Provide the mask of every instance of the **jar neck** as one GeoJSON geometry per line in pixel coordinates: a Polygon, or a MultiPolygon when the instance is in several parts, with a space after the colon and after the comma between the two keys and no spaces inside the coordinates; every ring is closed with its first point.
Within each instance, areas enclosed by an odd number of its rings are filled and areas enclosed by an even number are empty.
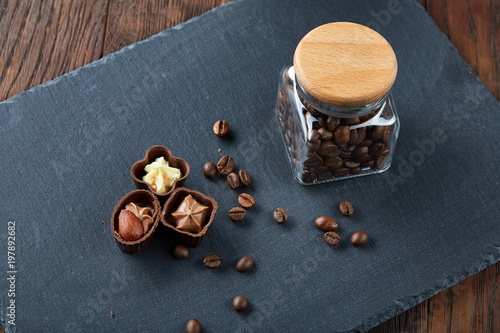
{"type": "Polygon", "coordinates": [[[295,81],[296,85],[297,93],[315,109],[320,112],[330,116],[345,118],[351,118],[360,117],[371,113],[379,109],[384,103],[387,99],[390,93],[390,91],[379,99],[369,104],[361,106],[353,107],[341,107],[321,102],[306,91],[295,76],[295,81]]]}

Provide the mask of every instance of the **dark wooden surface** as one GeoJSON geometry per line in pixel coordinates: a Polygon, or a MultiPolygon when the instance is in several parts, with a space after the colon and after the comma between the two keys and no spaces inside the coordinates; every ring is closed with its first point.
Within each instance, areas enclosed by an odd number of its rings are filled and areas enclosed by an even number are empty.
{"type": "MultiPolygon", "coordinates": [[[[141,40],[230,0],[20,0],[14,1],[0,0],[0,101],[89,63],[136,41],[141,40]]],[[[392,332],[417,332],[421,333],[466,332],[500,332],[500,263],[490,267],[429,299],[373,329],[369,333],[392,332]]],[[[500,100],[500,0],[418,0],[433,18],[439,28],[448,35],[452,42],[496,98],[500,100]]]]}

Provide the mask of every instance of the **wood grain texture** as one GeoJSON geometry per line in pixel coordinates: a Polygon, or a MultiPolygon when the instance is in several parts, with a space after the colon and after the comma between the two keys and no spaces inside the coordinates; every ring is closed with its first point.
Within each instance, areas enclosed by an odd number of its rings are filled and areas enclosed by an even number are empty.
{"type": "Polygon", "coordinates": [[[419,0],[433,19],[438,27],[449,37],[451,42],[455,45],[462,56],[469,64],[485,85],[499,101],[500,99],[500,0],[419,0]]]}
{"type": "MultiPolygon", "coordinates": [[[[100,58],[104,55],[118,50],[127,45],[198,15],[229,0],[172,0],[168,1],[152,0],[22,0],[16,1],[0,0],[0,101],[100,58]]],[[[393,332],[442,333],[493,333],[500,332],[500,262],[425,301],[369,331],[371,333],[393,332]]],[[[420,0],[437,24],[450,38],[462,55],[496,97],[500,100],[500,0],[420,0]]]]}
{"type": "Polygon", "coordinates": [[[0,102],[20,92],[50,80],[102,57],[104,34],[106,23],[107,0],[99,0],[73,1],[67,0],[21,1],[14,1],[0,0],[0,29],[2,33],[0,39],[0,102]]]}
{"type": "Polygon", "coordinates": [[[375,31],[363,25],[349,22],[334,22],[317,27],[305,35],[296,47],[293,60],[297,80],[310,95],[322,102],[341,107],[358,107],[372,103],[380,99],[389,92],[395,80],[397,72],[397,62],[395,53],[387,40],[375,31]]]}
{"type": "Polygon", "coordinates": [[[142,0],[112,0],[110,4],[108,15],[108,22],[106,34],[106,42],[104,46],[104,54],[112,53],[128,45],[151,36],[165,29],[169,28],[186,21],[193,17],[200,15],[209,10],[215,7],[229,2],[231,0],[160,0],[156,1],[142,0]]]}

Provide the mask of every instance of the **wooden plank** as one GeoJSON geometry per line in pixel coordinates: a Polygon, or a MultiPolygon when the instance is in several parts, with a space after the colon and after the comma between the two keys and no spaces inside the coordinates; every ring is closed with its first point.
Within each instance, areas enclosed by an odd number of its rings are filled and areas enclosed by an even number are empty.
{"type": "Polygon", "coordinates": [[[62,0],[26,1],[16,1],[0,0],[0,30],[3,34],[0,38],[0,102],[20,92],[50,80],[102,57],[107,6],[107,0],[69,1],[62,0]]]}
{"type": "Polygon", "coordinates": [[[142,40],[165,29],[172,27],[191,18],[199,15],[215,7],[231,1],[232,0],[193,0],[189,1],[177,0],[149,1],[147,0],[117,0],[110,3],[106,36],[106,41],[104,51],[105,55],[116,51],[137,41],[142,40]]]}
{"type": "Polygon", "coordinates": [[[433,19],[438,27],[449,37],[451,42],[455,45],[461,55],[469,64],[485,85],[499,101],[500,99],[500,1],[496,0],[419,0],[433,19]]]}

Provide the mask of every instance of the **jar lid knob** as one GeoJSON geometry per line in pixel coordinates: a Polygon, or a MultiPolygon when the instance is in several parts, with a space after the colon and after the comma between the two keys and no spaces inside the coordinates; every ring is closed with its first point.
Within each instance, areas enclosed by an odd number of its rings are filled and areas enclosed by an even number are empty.
{"type": "Polygon", "coordinates": [[[347,22],[334,22],[317,27],[304,36],[297,46],[294,56],[294,65],[297,79],[302,86],[311,96],[324,103],[342,107],[354,107],[366,105],[376,101],[388,93],[395,80],[397,72],[397,60],[394,52],[387,40],[374,30],[359,24],[347,22]]]}

